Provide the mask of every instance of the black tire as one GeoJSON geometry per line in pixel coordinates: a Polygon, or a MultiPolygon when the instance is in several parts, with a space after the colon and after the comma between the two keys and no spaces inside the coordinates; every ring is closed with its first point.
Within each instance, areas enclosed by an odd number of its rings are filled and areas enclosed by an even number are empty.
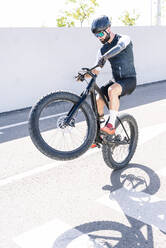
{"type": "MultiPolygon", "coordinates": [[[[87,129],[87,136],[81,145],[77,148],[73,150],[69,151],[61,151],[52,147],[43,139],[41,130],[39,128],[39,121],[41,113],[44,109],[46,109],[49,104],[52,104],[61,101],[68,102],[72,104],[77,103],[80,99],[80,97],[74,94],[67,92],[58,91],[45,96],[39,101],[36,104],[31,110],[29,117],[29,131],[32,141],[39,151],[41,152],[52,159],[59,160],[69,160],[74,159],[80,156],[86,152],[93,142],[95,138],[96,134],[97,127],[96,120],[94,113],[91,108],[86,101],[83,102],[79,108],[79,111],[82,111],[83,115],[85,116],[87,129]]],[[[56,130],[56,128],[52,128],[52,130],[56,130]]],[[[70,110],[69,108],[68,111],[70,110]]]]}
{"type": "MultiPolygon", "coordinates": [[[[115,170],[118,169],[120,169],[128,165],[134,154],[137,146],[138,140],[138,128],[137,123],[133,116],[132,116],[128,114],[123,114],[119,116],[120,122],[117,118],[116,123],[116,129],[117,131],[119,127],[122,127],[120,120],[123,124],[125,121],[128,125],[130,129],[130,143],[128,148],[129,152],[125,159],[119,162],[116,161],[113,156],[114,155],[114,151],[116,148],[116,146],[114,145],[103,144],[102,149],[103,158],[108,167],[109,167],[115,170]]],[[[127,146],[125,145],[120,145],[123,146],[127,146]]],[[[117,134],[116,132],[115,137],[117,134]]],[[[117,148],[119,147],[118,145],[117,148]]]]}

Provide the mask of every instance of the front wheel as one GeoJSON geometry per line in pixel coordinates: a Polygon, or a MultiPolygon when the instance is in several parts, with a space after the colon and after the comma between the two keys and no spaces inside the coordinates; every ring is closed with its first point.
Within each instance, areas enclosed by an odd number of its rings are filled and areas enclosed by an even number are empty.
{"type": "Polygon", "coordinates": [[[110,142],[106,142],[103,144],[102,149],[103,158],[106,163],[110,168],[115,169],[120,169],[128,165],[134,154],[137,146],[138,140],[138,128],[137,123],[133,116],[126,114],[122,114],[117,118],[116,123],[116,131],[115,135],[108,137],[111,141],[110,142]]]}
{"type": "Polygon", "coordinates": [[[53,159],[60,160],[70,160],[78,157],[87,151],[90,146],[94,140],[96,133],[97,126],[95,117],[94,113],[86,101],[82,103],[74,114],[68,125],[64,125],[67,115],[72,108],[80,99],[80,97],[74,94],[67,92],[62,92],[58,92],[52,93],[42,98],[32,109],[29,116],[29,130],[30,136],[34,144],[40,152],[53,159]]]}

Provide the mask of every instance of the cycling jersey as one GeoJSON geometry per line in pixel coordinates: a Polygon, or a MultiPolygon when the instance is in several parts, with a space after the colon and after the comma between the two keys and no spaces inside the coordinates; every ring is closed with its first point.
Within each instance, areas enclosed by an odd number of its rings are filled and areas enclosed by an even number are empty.
{"type": "Polygon", "coordinates": [[[111,52],[112,56],[108,59],[111,65],[113,77],[114,77],[115,81],[125,78],[134,77],[136,77],[136,73],[134,65],[133,48],[133,46],[129,36],[125,35],[121,35],[115,34],[115,36],[113,39],[111,43],[107,43],[103,45],[101,49],[99,51],[97,57],[97,61],[104,55],[111,52]]]}

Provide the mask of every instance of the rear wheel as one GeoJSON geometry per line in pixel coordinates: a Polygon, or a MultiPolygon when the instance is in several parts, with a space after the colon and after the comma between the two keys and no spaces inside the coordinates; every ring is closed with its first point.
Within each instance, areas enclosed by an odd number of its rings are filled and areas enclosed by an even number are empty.
{"type": "Polygon", "coordinates": [[[62,160],[68,160],[76,158],[86,152],[93,142],[96,135],[96,121],[95,116],[89,105],[84,101],[79,108],[72,118],[69,124],[65,126],[65,120],[69,112],[76,102],[77,103],[80,99],[80,97],[74,94],[67,92],[56,92],[48,95],[42,98],[32,109],[30,113],[29,120],[29,128],[30,136],[33,142],[38,149],[44,154],[49,157],[53,159],[62,160]]]}
{"type": "Polygon", "coordinates": [[[103,158],[106,163],[110,168],[115,169],[120,169],[124,167],[129,163],[135,152],[137,146],[138,138],[138,127],[136,121],[133,116],[126,114],[124,114],[118,117],[120,118],[116,120],[116,131],[115,135],[111,136],[107,136],[108,140],[108,142],[103,143],[102,150],[103,158]],[[111,143],[111,141],[113,142],[115,143],[111,143]]]}

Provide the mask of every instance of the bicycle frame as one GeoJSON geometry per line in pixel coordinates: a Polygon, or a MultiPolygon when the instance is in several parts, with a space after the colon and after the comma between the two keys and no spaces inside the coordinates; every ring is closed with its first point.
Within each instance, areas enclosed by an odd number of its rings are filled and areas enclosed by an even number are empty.
{"type": "MultiPolygon", "coordinates": [[[[73,106],[67,115],[65,122],[66,125],[70,125],[70,122],[73,116],[83,102],[87,99],[88,95],[90,95],[91,103],[92,108],[95,114],[97,122],[97,130],[96,139],[95,139],[97,143],[102,143],[102,140],[100,136],[100,120],[97,107],[97,103],[96,98],[95,91],[100,95],[104,102],[108,110],[109,110],[109,104],[106,98],[96,83],[97,74],[89,73],[92,77],[86,88],[86,90],[82,92],[80,96],[80,100],[76,103],[73,106]]],[[[121,124],[127,136],[129,142],[130,139],[124,126],[120,119],[117,117],[118,120],[121,124]]],[[[91,69],[91,70],[95,68],[95,67],[91,69]]],[[[113,141],[112,143],[114,143],[113,141]]]]}
{"type": "Polygon", "coordinates": [[[96,138],[98,141],[99,142],[101,141],[100,136],[100,121],[97,106],[95,91],[101,96],[104,102],[108,109],[109,109],[109,105],[108,102],[103,94],[101,90],[96,83],[96,81],[97,75],[93,75],[93,76],[88,84],[89,85],[85,88],[87,89],[81,93],[79,102],[76,103],[71,109],[67,115],[66,122],[66,123],[68,126],[74,114],[83,102],[87,99],[88,95],[90,95],[91,103],[92,108],[96,116],[97,124],[97,134],[96,138]]]}

